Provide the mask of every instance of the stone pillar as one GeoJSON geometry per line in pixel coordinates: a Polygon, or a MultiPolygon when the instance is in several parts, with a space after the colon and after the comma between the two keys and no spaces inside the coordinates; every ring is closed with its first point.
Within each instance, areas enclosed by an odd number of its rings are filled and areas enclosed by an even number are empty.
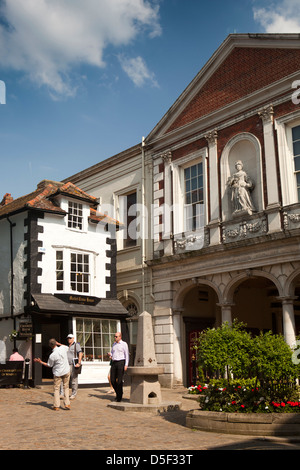
{"type": "Polygon", "coordinates": [[[173,229],[172,224],[172,212],[171,214],[172,206],[172,175],[171,168],[172,156],[171,152],[166,152],[168,153],[161,155],[164,163],[164,203],[163,226],[164,254],[167,255],[173,255],[173,248],[172,233],[173,229]]]}
{"type": "Polygon", "coordinates": [[[285,298],[279,298],[282,302],[283,324],[283,332],[286,343],[290,346],[292,346],[296,344],[295,325],[294,308],[293,301],[298,297],[287,297],[285,298]]]}
{"type": "Polygon", "coordinates": [[[275,154],[274,132],[273,127],[273,106],[268,106],[258,113],[263,123],[264,141],[265,157],[267,188],[267,197],[268,201],[267,205],[269,232],[280,230],[281,224],[279,210],[280,206],[277,173],[277,168],[275,154]]]}
{"type": "Polygon", "coordinates": [[[174,338],[173,343],[174,377],[174,384],[182,384],[183,382],[182,356],[181,347],[181,310],[173,310],[173,330],[174,328],[173,336],[174,338]]]}
{"type": "Polygon", "coordinates": [[[219,213],[219,194],[218,187],[219,189],[218,179],[217,138],[217,132],[218,131],[214,130],[205,135],[205,137],[208,143],[209,163],[209,192],[210,214],[208,225],[210,232],[210,243],[211,245],[220,243],[219,213]]]}
{"type": "Polygon", "coordinates": [[[229,325],[232,325],[232,313],[231,309],[234,304],[230,303],[226,303],[222,304],[216,304],[221,307],[221,317],[222,323],[228,322],[229,325]]]}

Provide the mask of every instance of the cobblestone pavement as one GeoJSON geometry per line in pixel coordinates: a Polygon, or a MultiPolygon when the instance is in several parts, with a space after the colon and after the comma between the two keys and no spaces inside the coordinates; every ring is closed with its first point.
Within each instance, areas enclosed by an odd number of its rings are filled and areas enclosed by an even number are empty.
{"type": "MultiPolygon", "coordinates": [[[[128,411],[120,411],[107,406],[109,402],[114,401],[114,396],[106,393],[108,389],[100,387],[80,388],[76,399],[71,402],[71,411],[62,408],[58,411],[52,411],[53,395],[52,383],[40,387],[27,389],[17,388],[0,388],[0,427],[1,431],[0,450],[95,450],[118,451],[131,450],[172,451],[224,450],[275,450],[300,450],[300,439],[258,438],[210,433],[192,430],[185,426],[185,418],[188,410],[197,408],[197,402],[184,398],[185,388],[162,389],[162,401],[179,401],[183,404],[180,410],[154,414],[146,412],[128,411]]],[[[130,387],[124,387],[124,402],[129,401],[130,387]]]]}

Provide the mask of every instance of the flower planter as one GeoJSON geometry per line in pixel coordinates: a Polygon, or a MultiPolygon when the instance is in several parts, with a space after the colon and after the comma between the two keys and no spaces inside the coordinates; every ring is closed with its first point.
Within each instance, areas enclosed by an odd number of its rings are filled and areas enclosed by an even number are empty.
{"type": "Polygon", "coordinates": [[[186,426],[193,429],[197,429],[202,431],[209,432],[255,436],[300,436],[300,413],[231,413],[207,411],[203,411],[196,409],[188,412],[186,419],[186,426]]]}

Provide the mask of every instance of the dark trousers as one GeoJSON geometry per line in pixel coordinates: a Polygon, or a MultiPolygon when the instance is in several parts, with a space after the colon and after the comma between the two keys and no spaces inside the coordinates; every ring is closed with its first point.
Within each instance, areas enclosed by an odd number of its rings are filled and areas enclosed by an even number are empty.
{"type": "Polygon", "coordinates": [[[117,401],[121,401],[123,394],[123,378],[124,374],[125,360],[122,360],[118,361],[112,361],[111,369],[110,373],[111,381],[113,387],[116,393],[116,397],[117,401]]]}

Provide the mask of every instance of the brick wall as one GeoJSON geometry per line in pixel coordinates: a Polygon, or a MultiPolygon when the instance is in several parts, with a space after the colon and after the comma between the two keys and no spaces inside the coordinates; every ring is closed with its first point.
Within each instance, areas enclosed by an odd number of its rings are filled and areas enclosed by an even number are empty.
{"type": "Polygon", "coordinates": [[[300,49],[294,49],[290,50],[284,49],[244,48],[239,47],[235,49],[224,61],[213,75],[204,85],[199,92],[167,131],[168,132],[191,122],[202,116],[242,98],[247,95],[272,83],[300,69],[300,49]]]}

